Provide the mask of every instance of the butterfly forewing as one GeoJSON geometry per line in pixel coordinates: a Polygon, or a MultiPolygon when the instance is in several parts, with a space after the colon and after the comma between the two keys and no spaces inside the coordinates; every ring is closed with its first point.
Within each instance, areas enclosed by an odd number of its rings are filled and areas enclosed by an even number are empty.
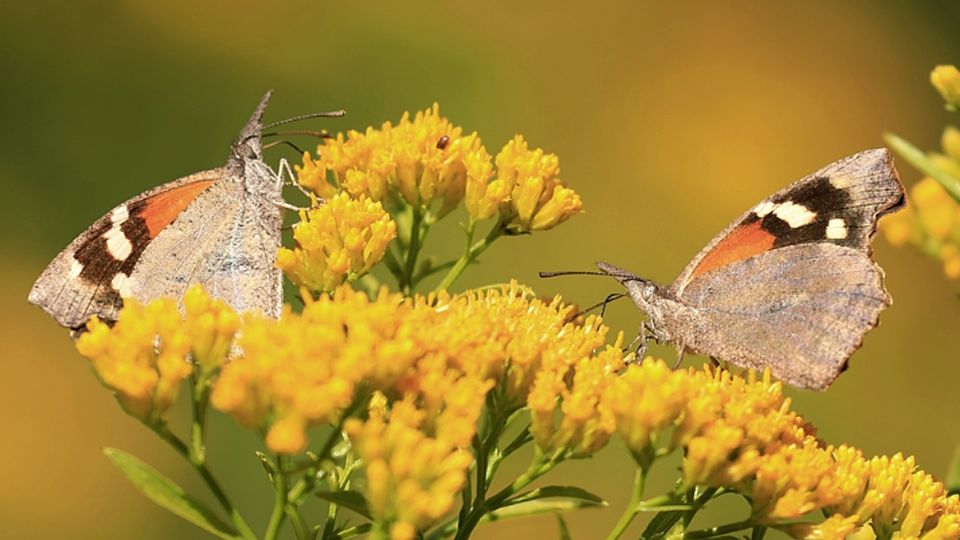
{"type": "Polygon", "coordinates": [[[777,249],[807,243],[827,243],[849,247],[869,254],[869,242],[875,232],[877,217],[899,207],[903,200],[903,190],[892,164],[892,157],[887,149],[871,149],[848,157],[829,165],[774,194],[749,210],[713,239],[701,253],[690,262],[673,284],[673,293],[680,295],[692,280],[730,264],[777,249]]]}
{"type": "Polygon", "coordinates": [[[223,169],[215,169],[192,175],[145,192],[123,203],[101,218],[66,247],[48,266],[34,284],[28,299],[48,311],[61,325],[71,328],[81,327],[93,314],[112,321],[122,305],[122,296],[131,296],[129,279],[151,241],[202,193],[227,172],[223,169]]]}
{"type": "Polygon", "coordinates": [[[270,97],[270,91],[263,98],[233,144],[224,167],[195,174],[148,191],[115,208],[72,242],[44,271],[31,290],[28,300],[49,312],[63,326],[78,329],[93,315],[114,321],[126,297],[133,297],[143,302],[162,296],[180,299],[189,285],[198,283],[239,311],[252,310],[273,317],[279,317],[282,301],[281,273],[275,266],[275,254],[280,245],[282,184],[276,174],[262,161],[261,131],[263,113],[270,97]]]}

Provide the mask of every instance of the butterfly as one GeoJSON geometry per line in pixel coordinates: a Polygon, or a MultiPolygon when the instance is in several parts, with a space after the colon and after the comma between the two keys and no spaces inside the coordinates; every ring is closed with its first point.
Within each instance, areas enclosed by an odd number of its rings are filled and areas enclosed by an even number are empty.
{"type": "Polygon", "coordinates": [[[262,117],[272,92],[267,92],[230,148],[225,166],[192,174],[142,193],[119,205],[96,221],[53,259],[33,285],[27,300],[48,312],[64,327],[79,330],[94,314],[105,321],[115,321],[126,297],[133,297],[144,302],[163,296],[181,298],[189,285],[199,282],[212,296],[220,298],[238,310],[251,310],[277,319],[282,308],[282,276],[274,262],[281,241],[283,180],[262,160],[262,117]]]}
{"type": "Polygon", "coordinates": [[[879,323],[879,313],[893,302],[883,284],[884,271],[872,260],[870,244],[880,216],[898,210],[905,204],[905,194],[888,149],[870,149],[839,160],[773,194],[741,216],[713,239],[685,268],[668,288],[604,262],[597,263],[603,274],[617,278],[638,308],[647,314],[638,338],[644,344],[648,338],[677,345],[680,355],[691,352],[725,360],[737,366],[758,369],[770,368],[774,376],[796,388],[824,390],[845,368],[850,355],[862,344],[864,334],[879,323]]]}

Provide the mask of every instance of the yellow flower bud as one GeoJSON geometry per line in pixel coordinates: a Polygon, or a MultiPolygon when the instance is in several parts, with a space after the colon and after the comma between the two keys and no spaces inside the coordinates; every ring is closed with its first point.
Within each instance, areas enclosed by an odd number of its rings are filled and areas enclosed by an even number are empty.
{"type": "Polygon", "coordinates": [[[949,106],[956,107],[960,102],[960,71],[954,65],[938,65],[931,71],[930,78],[931,83],[940,93],[949,106]]]}

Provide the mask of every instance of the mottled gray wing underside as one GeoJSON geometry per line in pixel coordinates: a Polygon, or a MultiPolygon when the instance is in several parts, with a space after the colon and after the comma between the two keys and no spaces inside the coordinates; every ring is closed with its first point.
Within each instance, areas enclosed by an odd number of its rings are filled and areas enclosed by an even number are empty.
{"type": "Polygon", "coordinates": [[[716,356],[740,366],[762,369],[769,365],[776,377],[794,386],[815,389],[825,389],[842,370],[847,359],[861,344],[864,333],[877,324],[880,313],[891,301],[882,284],[882,270],[863,252],[853,248],[824,243],[789,246],[738,262],[702,275],[688,285],[679,299],[697,310],[699,317],[678,324],[692,326],[683,333],[696,341],[685,345],[698,353],[716,356]]]}

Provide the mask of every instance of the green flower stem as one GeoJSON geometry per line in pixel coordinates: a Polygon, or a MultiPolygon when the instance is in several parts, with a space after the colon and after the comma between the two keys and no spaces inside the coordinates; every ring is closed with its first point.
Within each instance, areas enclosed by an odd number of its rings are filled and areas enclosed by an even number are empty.
{"type": "Polygon", "coordinates": [[[412,207],[412,219],[409,237],[410,239],[403,270],[403,287],[406,294],[412,294],[413,290],[413,277],[422,242],[421,234],[426,231],[420,231],[424,226],[423,222],[424,210],[418,207],[412,207]]]}
{"type": "Polygon", "coordinates": [[[467,228],[467,242],[463,253],[440,283],[433,291],[436,292],[447,289],[455,282],[466,268],[496,240],[505,233],[505,227],[502,221],[498,221],[496,225],[491,229],[485,238],[472,245],[470,244],[472,240],[475,229],[475,223],[471,223],[467,228]]]}
{"type": "Polygon", "coordinates": [[[754,527],[757,524],[751,519],[742,521],[695,531],[685,532],[683,536],[684,539],[701,539],[714,538],[754,527]]]}
{"type": "Polygon", "coordinates": [[[385,252],[383,261],[387,268],[397,281],[398,287],[402,287],[403,283],[403,272],[399,261],[392,248],[389,245],[385,252]]]}
{"type": "Polygon", "coordinates": [[[207,373],[201,373],[193,382],[192,389],[193,387],[191,410],[192,416],[190,446],[190,460],[199,463],[205,463],[205,455],[204,432],[206,413],[206,409],[209,399],[209,387],[207,373]]]}
{"type": "MultiPolygon", "coordinates": [[[[455,540],[464,540],[469,537],[474,529],[488,512],[495,510],[506,500],[551,470],[563,460],[563,452],[559,451],[547,457],[538,456],[523,474],[512,483],[484,501],[478,499],[474,504],[465,521],[460,523],[456,530],[455,540]]],[[[442,527],[429,536],[429,538],[442,538],[453,532],[450,528],[454,525],[451,523],[449,527],[442,527]]]]}
{"type": "Polygon", "coordinates": [[[616,540],[623,534],[638,512],[645,484],[646,474],[646,469],[638,466],[635,476],[631,497],[626,508],[616,524],[607,537],[607,540],[616,540]]]}
{"type": "Polygon", "coordinates": [[[274,482],[275,494],[274,505],[264,535],[264,540],[276,540],[281,527],[285,521],[288,492],[285,465],[285,458],[281,455],[277,454],[276,459],[277,466],[279,473],[274,476],[274,482]]]}
{"type": "Polygon", "coordinates": [[[147,426],[166,442],[179,454],[187,460],[199,474],[224,510],[229,516],[232,522],[242,537],[249,540],[256,540],[257,537],[241,514],[230,502],[225,493],[204,462],[194,461],[191,451],[187,444],[170,431],[166,424],[158,422],[154,423],[144,422],[147,426]]]}

